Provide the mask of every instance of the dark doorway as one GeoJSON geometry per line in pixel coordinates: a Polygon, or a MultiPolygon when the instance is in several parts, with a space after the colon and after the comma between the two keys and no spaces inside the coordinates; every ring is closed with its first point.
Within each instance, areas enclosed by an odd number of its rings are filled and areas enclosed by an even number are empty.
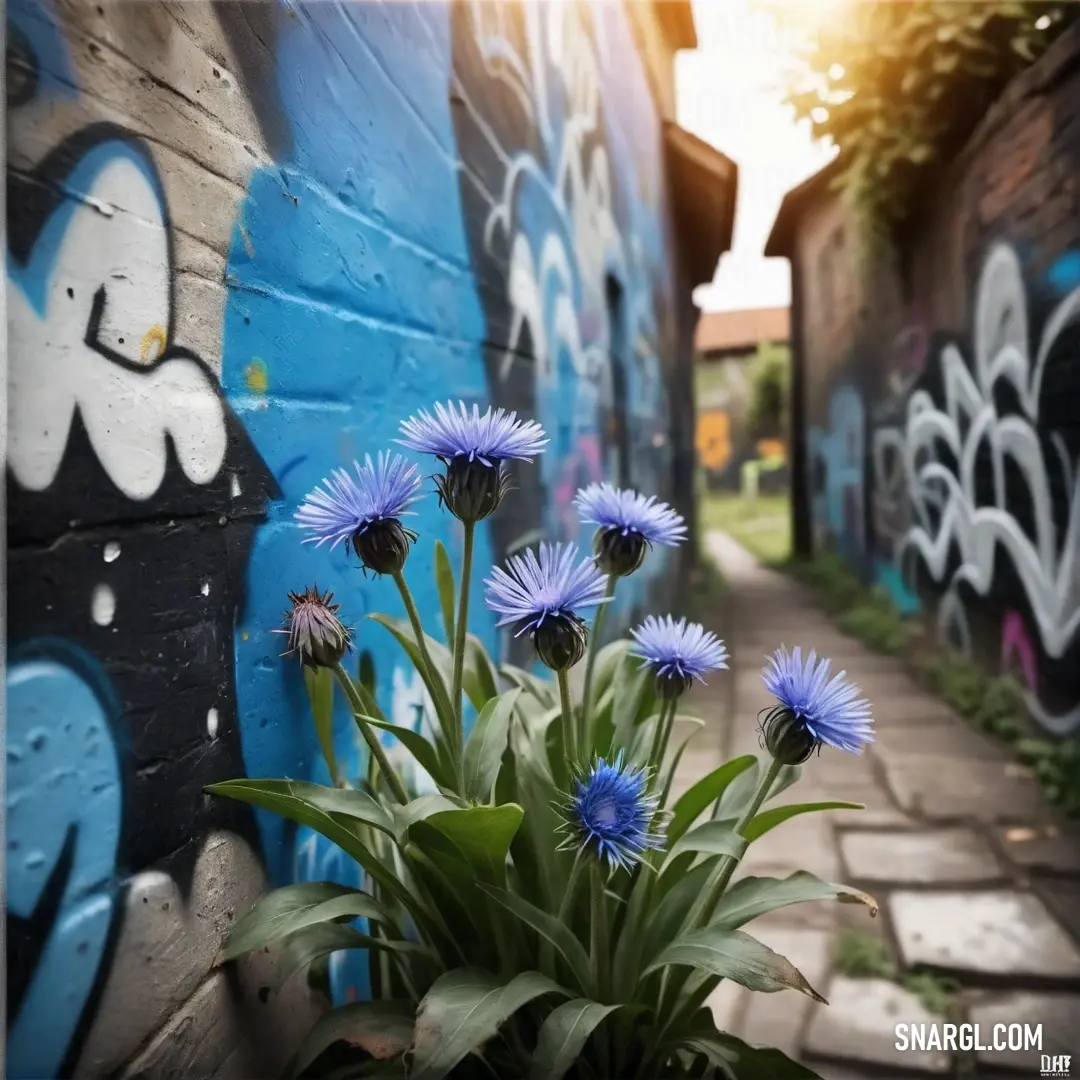
{"type": "Polygon", "coordinates": [[[620,487],[632,487],[630,443],[627,413],[628,383],[623,289],[615,278],[609,275],[606,280],[606,299],[609,330],[609,355],[612,395],[608,417],[606,437],[610,475],[620,487]]]}

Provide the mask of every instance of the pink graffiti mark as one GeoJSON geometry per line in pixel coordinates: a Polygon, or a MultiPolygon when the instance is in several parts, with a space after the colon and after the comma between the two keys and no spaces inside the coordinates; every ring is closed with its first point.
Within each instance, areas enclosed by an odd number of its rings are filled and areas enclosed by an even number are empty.
{"type": "Polygon", "coordinates": [[[1037,694],[1038,677],[1035,648],[1031,641],[1026,627],[1020,614],[1014,610],[1008,610],[1004,616],[1002,626],[1002,667],[1007,670],[1011,661],[1015,658],[1028,688],[1033,694],[1037,694]]]}
{"type": "Polygon", "coordinates": [[[573,450],[563,458],[560,464],[560,475],[554,487],[555,516],[560,528],[560,535],[564,537],[573,536],[577,530],[578,520],[573,501],[578,489],[592,482],[598,482],[603,479],[602,456],[599,435],[584,435],[579,437],[573,450]]]}

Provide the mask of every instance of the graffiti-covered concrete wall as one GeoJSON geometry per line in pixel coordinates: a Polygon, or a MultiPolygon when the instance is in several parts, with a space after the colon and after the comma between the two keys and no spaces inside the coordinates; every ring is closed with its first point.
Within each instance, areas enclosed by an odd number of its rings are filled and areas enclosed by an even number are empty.
{"type": "MultiPolygon", "coordinates": [[[[571,502],[577,486],[607,477],[671,498],[674,460],[692,455],[690,425],[671,425],[670,395],[689,397],[689,328],[679,326],[660,118],[638,50],[649,23],[616,4],[186,3],[13,0],[8,4],[9,655],[7,732],[8,1076],[272,1076],[320,1003],[307,986],[277,988],[273,956],[218,971],[211,966],[230,924],[267,884],[354,874],[321,837],[202,794],[204,784],[244,774],[324,779],[299,672],[282,661],[273,636],[289,588],[331,588],[352,623],[400,604],[384,582],[364,578],[342,551],[302,549],[291,517],[301,498],[334,467],[391,444],[400,419],[440,398],[497,403],[539,419],[553,440],[547,455],[518,472],[512,506],[479,536],[481,567],[525,537],[578,538],[571,502]]],[[[360,638],[385,708],[401,724],[421,723],[426,700],[391,641],[365,629],[360,638]]],[[[409,567],[418,604],[432,624],[439,609],[429,556],[436,537],[455,553],[460,537],[430,497],[414,522],[423,540],[409,567]]],[[[624,620],[675,567],[657,551],[622,600],[624,620]]],[[[329,981],[339,1000],[366,993],[365,965],[334,958],[329,981]]],[[[337,759],[359,775],[362,755],[341,715],[337,759]]],[[[477,596],[475,630],[493,650],[504,647],[477,596]]]]}
{"type": "Polygon", "coordinates": [[[834,548],[908,612],[922,611],[947,643],[1021,679],[1034,720],[1051,734],[1080,733],[1080,85],[1080,30],[1074,28],[1013,85],[939,183],[928,216],[909,232],[908,246],[869,266],[859,263],[860,238],[852,214],[825,183],[804,190],[790,251],[802,300],[801,340],[811,515],[815,549],[834,548]]]}

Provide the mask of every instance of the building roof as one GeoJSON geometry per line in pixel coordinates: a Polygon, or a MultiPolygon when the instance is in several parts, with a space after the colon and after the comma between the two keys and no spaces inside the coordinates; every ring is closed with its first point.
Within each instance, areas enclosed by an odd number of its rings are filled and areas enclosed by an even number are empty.
{"type": "Polygon", "coordinates": [[[679,249],[692,286],[712,281],[720,256],[731,248],[738,184],[738,167],[730,158],[673,122],[664,121],[665,150],[674,221],[679,240],[679,249]]]}
{"type": "Polygon", "coordinates": [[[750,349],[765,341],[780,343],[788,341],[790,336],[790,309],[786,307],[771,307],[719,312],[703,312],[698,321],[695,334],[695,353],[702,354],[750,349]]]}
{"type": "Polygon", "coordinates": [[[766,244],[764,252],[766,257],[792,257],[795,226],[808,206],[826,191],[839,170],[838,158],[834,158],[830,163],[786,194],[783,199],[766,244]]]}
{"type": "Polygon", "coordinates": [[[686,0],[653,0],[658,19],[673,49],[697,49],[698,43],[691,4],[686,0]]]}

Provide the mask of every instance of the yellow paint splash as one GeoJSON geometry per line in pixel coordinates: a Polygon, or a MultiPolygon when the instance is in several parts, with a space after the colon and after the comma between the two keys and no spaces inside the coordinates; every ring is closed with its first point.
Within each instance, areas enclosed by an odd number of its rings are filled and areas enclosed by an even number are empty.
{"type": "Polygon", "coordinates": [[[254,358],[245,369],[245,384],[252,393],[266,393],[269,385],[269,375],[266,363],[259,358],[254,358]]]}
{"type": "Polygon", "coordinates": [[[144,364],[150,364],[157,360],[164,352],[167,346],[167,332],[165,328],[159,325],[154,325],[143,335],[140,345],[140,361],[144,364]]]}

